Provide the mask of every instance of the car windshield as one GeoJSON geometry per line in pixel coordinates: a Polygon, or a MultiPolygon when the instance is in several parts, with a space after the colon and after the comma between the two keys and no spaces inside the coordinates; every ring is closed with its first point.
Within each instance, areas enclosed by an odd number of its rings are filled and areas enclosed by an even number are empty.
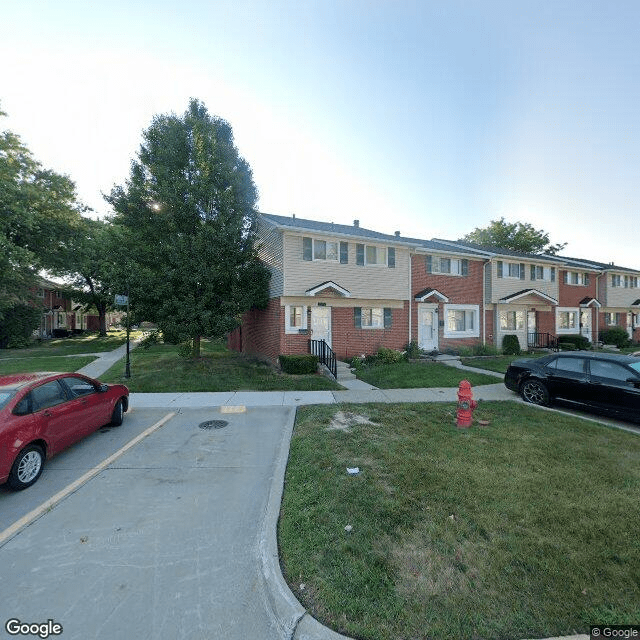
{"type": "Polygon", "coordinates": [[[16,392],[15,390],[12,390],[8,391],[0,391],[0,409],[2,409],[9,401],[15,394],[16,392]]]}
{"type": "Polygon", "coordinates": [[[634,369],[640,373],[640,360],[636,362],[634,362],[629,364],[630,367],[634,369]]]}

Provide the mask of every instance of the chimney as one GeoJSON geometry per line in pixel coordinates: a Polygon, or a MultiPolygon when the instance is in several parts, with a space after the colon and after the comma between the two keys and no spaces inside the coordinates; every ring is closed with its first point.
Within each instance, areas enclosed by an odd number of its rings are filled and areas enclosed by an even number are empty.
{"type": "Polygon", "coordinates": [[[296,213],[292,214],[292,219],[295,220],[295,214],[296,213]]]}
{"type": "Polygon", "coordinates": [[[395,231],[394,233],[396,237],[400,237],[400,231],[395,231]]]}
{"type": "Polygon", "coordinates": [[[357,219],[356,218],[353,222],[354,227],[359,227],[359,220],[357,219]]]}

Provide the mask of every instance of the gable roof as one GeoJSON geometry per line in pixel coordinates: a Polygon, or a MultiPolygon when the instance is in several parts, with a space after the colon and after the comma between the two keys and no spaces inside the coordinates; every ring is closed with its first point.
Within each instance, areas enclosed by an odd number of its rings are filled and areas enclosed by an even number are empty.
{"type": "Polygon", "coordinates": [[[500,303],[511,303],[526,296],[530,295],[539,297],[546,301],[556,305],[558,304],[558,300],[542,292],[535,289],[525,289],[504,297],[499,300],[500,303]]]}

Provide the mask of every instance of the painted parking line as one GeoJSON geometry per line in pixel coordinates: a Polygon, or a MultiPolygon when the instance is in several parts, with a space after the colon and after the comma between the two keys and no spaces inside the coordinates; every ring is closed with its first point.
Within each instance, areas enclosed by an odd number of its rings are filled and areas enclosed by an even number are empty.
{"type": "Polygon", "coordinates": [[[177,412],[170,412],[157,422],[135,437],[110,456],[84,474],[79,478],[24,516],[0,533],[0,547],[20,531],[51,509],[90,480],[134,446],[158,429],[175,416],[177,412]]]}

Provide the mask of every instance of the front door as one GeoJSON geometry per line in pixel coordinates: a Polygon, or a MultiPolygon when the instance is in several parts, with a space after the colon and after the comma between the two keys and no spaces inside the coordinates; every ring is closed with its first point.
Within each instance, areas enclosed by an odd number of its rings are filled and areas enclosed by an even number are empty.
{"type": "Polygon", "coordinates": [[[584,309],[580,311],[580,331],[581,335],[585,337],[590,341],[592,340],[591,325],[591,318],[592,314],[590,309],[584,309]]]}
{"type": "Polygon", "coordinates": [[[633,327],[632,323],[633,319],[633,315],[630,311],[627,314],[627,332],[628,334],[630,339],[633,340],[633,327]]]}
{"type": "Polygon", "coordinates": [[[311,339],[316,340],[324,340],[330,348],[332,345],[331,314],[331,307],[311,307],[311,339]]]}
{"type": "Polygon", "coordinates": [[[437,309],[420,305],[418,308],[418,343],[420,348],[430,352],[438,349],[438,336],[437,309]]]}

